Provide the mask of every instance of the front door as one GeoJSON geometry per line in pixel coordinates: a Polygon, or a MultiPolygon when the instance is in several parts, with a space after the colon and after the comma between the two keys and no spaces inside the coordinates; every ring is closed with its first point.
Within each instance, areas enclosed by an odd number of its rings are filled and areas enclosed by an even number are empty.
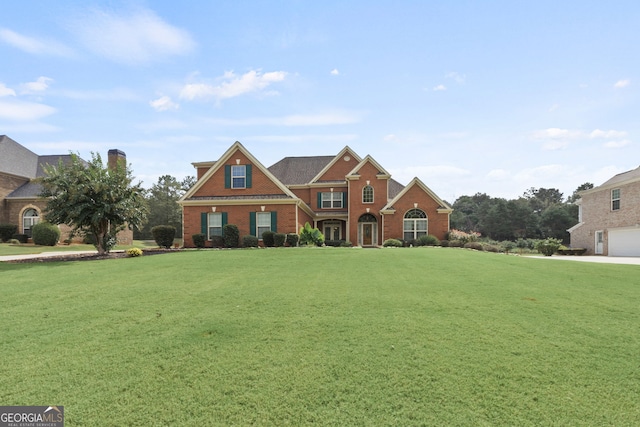
{"type": "Polygon", "coordinates": [[[362,241],[363,246],[372,246],[373,244],[373,224],[368,223],[366,224],[362,224],[362,237],[363,243],[362,241]]]}
{"type": "Polygon", "coordinates": [[[595,234],[595,254],[603,254],[603,235],[603,231],[596,231],[595,234]]]}

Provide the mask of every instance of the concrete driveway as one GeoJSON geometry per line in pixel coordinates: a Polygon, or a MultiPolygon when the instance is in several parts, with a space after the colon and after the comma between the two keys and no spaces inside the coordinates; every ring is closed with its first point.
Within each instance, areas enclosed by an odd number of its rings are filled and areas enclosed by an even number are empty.
{"type": "Polygon", "coordinates": [[[583,255],[579,256],[559,255],[555,255],[550,257],[547,256],[533,257],[539,259],[564,261],[585,262],[602,263],[617,264],[640,265],[640,257],[621,257],[599,256],[589,256],[583,255]]]}

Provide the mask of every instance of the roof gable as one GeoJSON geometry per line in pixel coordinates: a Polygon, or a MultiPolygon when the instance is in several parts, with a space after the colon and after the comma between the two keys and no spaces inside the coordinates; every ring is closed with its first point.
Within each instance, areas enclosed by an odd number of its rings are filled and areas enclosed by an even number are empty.
{"type": "Polygon", "coordinates": [[[399,200],[413,187],[417,186],[436,202],[440,207],[438,211],[443,210],[443,212],[452,212],[453,210],[447,203],[440,198],[428,187],[418,178],[416,176],[411,182],[390,201],[387,204],[382,210],[393,210],[393,205],[399,200]]]}
{"type": "Polygon", "coordinates": [[[180,201],[184,201],[196,195],[201,188],[220,170],[224,168],[225,164],[239,152],[255,167],[261,172],[283,193],[289,197],[294,198],[298,198],[281,182],[244,147],[240,142],[236,141],[210,168],[180,200],[180,201]]]}
{"type": "Polygon", "coordinates": [[[349,169],[342,170],[343,164],[350,165],[356,162],[361,162],[362,159],[349,147],[345,146],[323,169],[310,180],[310,183],[324,181],[333,181],[337,180],[344,181],[349,169]],[[340,164],[341,159],[345,163],[340,164]]]}
{"type": "Polygon", "coordinates": [[[356,177],[359,175],[359,171],[368,163],[372,165],[376,169],[378,170],[377,176],[383,178],[390,178],[391,176],[378,162],[369,155],[367,155],[364,159],[360,161],[358,165],[351,170],[346,177],[356,177]]]}

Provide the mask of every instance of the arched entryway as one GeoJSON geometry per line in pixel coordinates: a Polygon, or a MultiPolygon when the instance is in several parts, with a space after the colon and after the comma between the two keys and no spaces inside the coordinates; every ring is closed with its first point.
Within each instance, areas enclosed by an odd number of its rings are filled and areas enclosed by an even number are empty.
{"type": "Polygon", "coordinates": [[[377,219],[373,214],[368,213],[360,216],[358,220],[358,244],[361,246],[378,246],[377,236],[378,232],[378,223],[377,219]]]}

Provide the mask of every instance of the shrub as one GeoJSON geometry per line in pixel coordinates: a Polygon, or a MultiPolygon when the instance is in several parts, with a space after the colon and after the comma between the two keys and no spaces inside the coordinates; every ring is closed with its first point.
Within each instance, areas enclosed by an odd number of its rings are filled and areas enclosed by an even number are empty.
{"type": "Polygon", "coordinates": [[[233,224],[225,224],[223,230],[224,246],[228,248],[235,248],[239,247],[240,241],[239,229],[238,229],[237,225],[233,224]]]}
{"type": "Polygon", "coordinates": [[[282,233],[275,233],[274,238],[274,246],[277,247],[283,247],[285,243],[286,238],[286,234],[282,233]]]}
{"type": "Polygon", "coordinates": [[[219,248],[224,247],[224,240],[223,236],[217,235],[213,235],[215,236],[211,236],[212,247],[214,247],[219,248]]]}
{"type": "Polygon", "coordinates": [[[505,253],[507,253],[507,254],[512,251],[516,247],[516,243],[511,241],[505,241],[501,243],[501,246],[505,253]]]}
{"type": "Polygon", "coordinates": [[[0,242],[8,241],[15,234],[17,230],[17,226],[12,224],[0,224],[0,242]]]}
{"type": "Polygon", "coordinates": [[[502,249],[500,246],[493,244],[486,243],[482,245],[484,251],[495,253],[499,253],[503,250],[502,249]]]}
{"type": "Polygon", "coordinates": [[[483,245],[479,242],[466,242],[463,247],[468,249],[472,249],[482,251],[484,250],[483,245]]]}
{"type": "Polygon", "coordinates": [[[341,244],[339,245],[342,247],[353,247],[352,242],[351,242],[347,240],[343,240],[341,244]]]}
{"type": "Polygon", "coordinates": [[[10,239],[9,239],[8,243],[16,245],[17,244],[18,246],[21,242],[19,240],[12,238],[10,239]]]}
{"type": "Polygon", "coordinates": [[[477,241],[481,234],[474,231],[470,231],[469,233],[459,230],[451,229],[448,234],[447,238],[451,241],[455,240],[460,241],[464,244],[468,242],[473,242],[477,241]]]}
{"type": "Polygon", "coordinates": [[[312,245],[321,246],[324,242],[324,236],[321,231],[316,228],[312,228],[308,222],[306,222],[304,227],[301,228],[300,233],[300,244],[307,245],[312,245]]]}
{"type": "Polygon", "coordinates": [[[129,248],[131,249],[127,249],[126,252],[127,257],[138,257],[143,255],[143,251],[141,249],[137,248],[129,248]]]}
{"type": "Polygon", "coordinates": [[[197,234],[193,234],[192,237],[193,243],[195,247],[200,248],[205,248],[206,244],[206,238],[205,234],[199,233],[197,234]]]}
{"type": "Polygon", "coordinates": [[[258,247],[259,243],[259,241],[257,237],[252,235],[246,235],[242,237],[243,247],[247,248],[250,247],[258,247]]]}
{"type": "Polygon", "coordinates": [[[464,245],[464,243],[460,240],[449,240],[448,246],[451,247],[463,247],[464,245]]]}
{"type": "Polygon", "coordinates": [[[345,240],[325,240],[324,243],[327,246],[338,247],[342,247],[345,242],[345,240]]]}
{"type": "Polygon", "coordinates": [[[276,234],[272,231],[268,230],[268,231],[263,232],[262,236],[263,244],[266,247],[273,247],[275,243],[274,241],[275,235],[276,234]]]}
{"type": "Polygon", "coordinates": [[[289,233],[286,236],[286,238],[285,242],[288,246],[293,247],[297,246],[299,239],[299,235],[295,233],[289,233]]]}
{"type": "Polygon", "coordinates": [[[431,235],[426,235],[424,236],[420,236],[416,241],[416,246],[435,246],[439,245],[439,241],[435,236],[431,235]]]}
{"type": "Polygon", "coordinates": [[[156,243],[160,247],[166,248],[170,248],[173,244],[174,239],[176,234],[176,229],[174,226],[166,225],[157,225],[159,226],[154,226],[151,230],[153,236],[156,243]]]}
{"type": "Polygon", "coordinates": [[[536,250],[546,256],[551,256],[558,250],[562,243],[562,239],[548,238],[538,242],[536,246],[536,250]]]}
{"type": "Polygon", "coordinates": [[[445,247],[449,247],[449,242],[450,244],[449,240],[441,240],[440,242],[440,246],[445,247]]]}
{"type": "Polygon", "coordinates": [[[28,235],[24,234],[15,234],[12,236],[12,240],[16,240],[20,242],[21,243],[27,243],[28,239],[28,235]]]}
{"type": "Polygon", "coordinates": [[[388,239],[383,242],[383,247],[401,247],[403,246],[403,242],[401,240],[390,238],[392,239],[388,239]]]}
{"type": "Polygon", "coordinates": [[[60,229],[55,225],[44,221],[40,222],[32,227],[32,237],[34,244],[44,246],[55,246],[60,238],[60,229]]]}

